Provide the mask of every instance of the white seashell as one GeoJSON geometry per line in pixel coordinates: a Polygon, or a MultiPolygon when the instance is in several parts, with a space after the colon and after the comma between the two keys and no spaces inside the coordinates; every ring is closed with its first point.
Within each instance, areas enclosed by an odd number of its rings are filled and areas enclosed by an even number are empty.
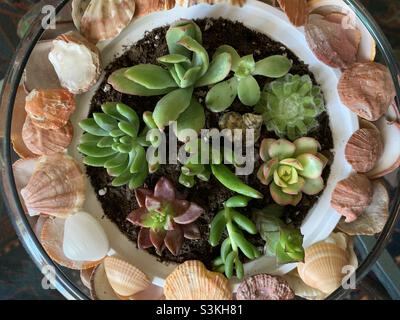
{"type": "Polygon", "coordinates": [[[79,261],[97,261],[103,259],[107,254],[109,250],[109,242],[107,236],[99,222],[91,215],[85,212],[79,212],[67,218],[65,224],[63,244],[63,251],[66,257],[72,260],[79,261]]]}

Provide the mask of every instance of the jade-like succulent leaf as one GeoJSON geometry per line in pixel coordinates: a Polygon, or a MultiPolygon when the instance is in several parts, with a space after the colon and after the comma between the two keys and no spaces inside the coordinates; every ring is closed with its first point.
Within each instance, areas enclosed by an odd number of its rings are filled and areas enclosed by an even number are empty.
{"type": "Polygon", "coordinates": [[[198,79],[201,72],[202,72],[202,67],[200,66],[196,66],[198,67],[193,67],[187,70],[183,77],[182,77],[180,85],[181,88],[186,88],[194,85],[197,80],[198,79]]]}
{"type": "Polygon", "coordinates": [[[192,87],[189,88],[181,89],[177,89],[168,94],[161,99],[157,104],[154,110],[153,115],[154,120],[158,127],[163,130],[165,126],[168,126],[170,121],[176,121],[183,112],[190,106],[193,89],[192,87]]]}
{"type": "Polygon", "coordinates": [[[292,62],[287,57],[280,55],[275,55],[266,58],[257,62],[255,69],[253,73],[255,75],[259,75],[272,78],[279,78],[285,76],[290,70],[292,66],[292,62]]]}
{"type": "Polygon", "coordinates": [[[190,58],[191,54],[190,51],[178,44],[177,42],[181,40],[185,36],[191,37],[201,44],[202,42],[202,34],[200,29],[196,23],[187,20],[183,20],[178,22],[173,26],[170,27],[166,35],[166,39],[168,47],[170,54],[180,54],[190,58]]]}
{"type": "Polygon", "coordinates": [[[191,61],[189,58],[183,55],[179,54],[170,54],[161,57],[157,59],[160,63],[169,64],[186,63],[190,63],[191,61]]]}
{"type": "Polygon", "coordinates": [[[196,82],[196,87],[206,86],[215,84],[224,80],[228,76],[231,69],[232,61],[230,54],[226,53],[222,53],[216,56],[215,56],[209,67],[208,71],[196,82]]]}
{"type": "Polygon", "coordinates": [[[279,162],[280,164],[287,165],[299,170],[303,170],[303,166],[301,164],[297,159],[293,158],[287,158],[279,162]]]}
{"type": "Polygon", "coordinates": [[[112,131],[118,124],[118,122],[112,117],[106,114],[102,113],[93,113],[93,117],[97,125],[101,128],[106,131],[112,131]]]}
{"type": "Polygon", "coordinates": [[[270,185],[270,192],[273,199],[276,203],[283,206],[290,205],[295,206],[301,201],[302,197],[302,192],[297,195],[291,195],[283,192],[281,188],[277,186],[273,181],[270,185]]]}
{"type": "Polygon", "coordinates": [[[213,112],[221,112],[225,110],[230,107],[237,96],[238,84],[238,80],[234,77],[226,81],[219,83],[212,88],[208,93],[206,97],[206,102],[207,108],[213,112]]]}
{"type": "Polygon", "coordinates": [[[269,153],[269,149],[271,145],[272,144],[276,141],[275,139],[267,138],[268,139],[263,139],[261,143],[260,150],[260,155],[261,159],[265,162],[269,160],[270,158],[269,153]]]}
{"type": "Polygon", "coordinates": [[[213,58],[215,59],[216,56],[223,53],[227,53],[230,54],[232,62],[231,69],[233,71],[237,71],[241,57],[240,56],[234,48],[228,45],[223,45],[219,47],[218,47],[215,53],[213,58]]]}
{"type": "Polygon", "coordinates": [[[196,66],[201,66],[202,70],[199,76],[203,76],[207,71],[209,67],[209,57],[207,52],[201,44],[194,39],[188,36],[183,36],[178,42],[180,45],[193,52],[194,54],[194,62],[196,66]]]}
{"type": "Polygon", "coordinates": [[[316,139],[308,137],[303,137],[298,139],[293,142],[295,144],[296,148],[295,156],[300,155],[306,153],[314,154],[315,155],[317,154],[319,149],[320,149],[320,145],[318,141],[316,139]]]}
{"type": "Polygon", "coordinates": [[[163,68],[159,66],[150,64],[140,64],[127,69],[124,74],[128,79],[135,82],[140,85],[145,87],[148,89],[164,89],[177,86],[174,80],[171,76],[169,72],[163,68]]]}
{"type": "Polygon", "coordinates": [[[249,55],[242,57],[239,62],[237,69],[235,73],[235,76],[239,78],[245,78],[249,76],[250,75],[252,75],[255,70],[256,64],[253,55],[249,55]]]}
{"type": "Polygon", "coordinates": [[[293,156],[295,152],[295,145],[291,142],[287,140],[283,139],[279,139],[272,143],[269,147],[268,153],[271,159],[272,158],[277,158],[280,160],[293,157],[293,156]]]}
{"type": "Polygon", "coordinates": [[[205,124],[205,115],[203,106],[199,103],[198,103],[196,99],[192,98],[191,103],[187,109],[180,115],[177,121],[177,131],[176,135],[180,141],[184,141],[184,135],[182,135],[183,130],[187,129],[191,129],[197,132],[201,132],[199,131],[204,128],[205,124]]]}
{"type": "Polygon", "coordinates": [[[299,171],[299,174],[304,177],[307,178],[311,179],[315,179],[321,176],[324,167],[322,162],[319,158],[314,155],[310,154],[302,154],[297,157],[297,160],[302,164],[303,168],[303,170],[299,171]]]}
{"type": "Polygon", "coordinates": [[[107,136],[110,134],[109,133],[97,125],[97,124],[94,119],[83,119],[79,124],[80,127],[86,132],[95,136],[100,136],[102,137],[107,136]]]}
{"type": "Polygon", "coordinates": [[[298,177],[298,179],[297,183],[292,184],[288,184],[288,186],[282,189],[283,192],[292,195],[296,195],[299,193],[301,193],[305,184],[305,179],[301,177],[298,177]]]}
{"type": "Polygon", "coordinates": [[[238,87],[238,95],[240,100],[244,105],[248,106],[252,106],[256,105],[259,101],[260,99],[261,91],[259,86],[256,80],[253,76],[249,75],[248,77],[240,79],[238,87]]]}
{"type": "Polygon", "coordinates": [[[315,195],[321,192],[324,188],[324,182],[321,176],[317,178],[313,179],[305,179],[305,183],[302,190],[305,194],[310,195],[315,195]]]}

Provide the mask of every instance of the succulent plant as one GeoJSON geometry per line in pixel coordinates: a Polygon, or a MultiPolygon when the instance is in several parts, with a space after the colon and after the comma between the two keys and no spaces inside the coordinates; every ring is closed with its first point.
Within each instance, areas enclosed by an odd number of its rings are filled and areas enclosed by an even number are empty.
{"type": "Polygon", "coordinates": [[[283,139],[264,139],[261,144],[260,151],[260,157],[265,162],[260,168],[258,172],[258,177],[262,184],[270,185],[270,192],[273,199],[278,205],[291,205],[296,206],[302,199],[303,193],[310,195],[316,195],[324,189],[324,181],[321,176],[324,169],[328,161],[326,157],[319,153],[320,145],[318,141],[312,138],[306,137],[297,139],[293,142],[283,139]]]}
{"type": "Polygon", "coordinates": [[[284,77],[276,80],[266,85],[261,95],[261,98],[255,110],[263,115],[265,125],[269,131],[273,131],[281,138],[287,138],[293,141],[298,138],[304,136],[318,126],[317,116],[321,114],[325,109],[324,100],[319,86],[313,85],[311,78],[307,75],[301,76],[297,75],[288,74],[284,77]]]}
{"type": "Polygon", "coordinates": [[[258,249],[245,238],[243,231],[250,234],[257,234],[256,226],[248,217],[237,211],[237,209],[235,208],[246,207],[251,198],[240,195],[237,195],[227,200],[224,204],[224,209],[217,213],[211,224],[209,242],[214,247],[220,244],[225,228],[227,231],[228,236],[223,242],[221,246],[221,255],[213,263],[216,271],[223,272],[230,279],[233,275],[233,271],[236,270],[236,276],[241,280],[244,276],[243,266],[239,256],[239,250],[249,259],[254,260],[260,256],[258,249]]]}
{"type": "Polygon", "coordinates": [[[206,97],[206,102],[207,108],[214,112],[222,112],[231,106],[237,96],[242,103],[247,106],[254,106],[259,102],[261,95],[261,90],[254,76],[262,76],[272,78],[279,78],[288,73],[292,66],[292,62],[287,57],[279,55],[271,56],[257,62],[255,62],[253,55],[248,55],[241,58],[236,50],[230,46],[224,45],[218,48],[214,56],[216,58],[224,54],[230,54],[232,61],[232,70],[235,76],[230,79],[216,84],[208,93],[206,97]]]}
{"type": "Polygon", "coordinates": [[[184,241],[184,238],[189,239],[200,239],[200,233],[199,229],[195,222],[205,211],[195,203],[177,198],[177,193],[172,183],[167,178],[161,177],[155,186],[154,191],[147,189],[141,188],[134,190],[139,208],[135,210],[128,216],[127,220],[133,224],[141,227],[138,237],[138,247],[141,249],[146,249],[154,246],[160,256],[162,252],[166,247],[174,256],[178,255],[184,241]]]}
{"type": "Polygon", "coordinates": [[[236,112],[227,112],[222,115],[219,120],[219,126],[222,130],[226,129],[230,130],[230,133],[232,137],[231,139],[233,142],[235,137],[234,134],[234,130],[237,129],[243,130],[242,141],[246,141],[246,130],[250,129],[254,130],[254,141],[256,141],[260,138],[262,125],[263,125],[263,117],[257,114],[249,113],[242,115],[236,112]]]}
{"type": "Polygon", "coordinates": [[[179,138],[179,129],[193,129],[198,131],[205,126],[204,109],[192,96],[195,87],[208,86],[224,80],[230,72],[232,62],[231,55],[227,53],[218,54],[210,63],[209,55],[202,45],[202,34],[200,29],[193,21],[182,20],[169,28],[166,35],[166,39],[169,51],[168,55],[158,58],[158,62],[162,65],[141,64],[128,68],[118,70],[111,75],[108,81],[118,91],[129,94],[143,96],[165,95],[157,104],[154,110],[153,116],[158,128],[163,129],[172,121],[177,121],[179,138]]]}
{"type": "Polygon", "coordinates": [[[94,113],[93,118],[85,119],[78,124],[85,132],[81,138],[78,150],[86,156],[83,162],[87,165],[95,167],[102,167],[106,169],[109,175],[115,177],[112,182],[112,186],[120,186],[128,184],[131,189],[137,188],[143,184],[149,172],[145,148],[149,144],[146,140],[146,129],[143,133],[139,133],[140,123],[137,113],[127,105],[120,103],[110,102],[102,105],[102,113],[94,113]]]}
{"type": "Polygon", "coordinates": [[[267,256],[275,256],[279,264],[283,264],[302,261],[304,260],[303,236],[300,231],[300,230],[290,225],[286,225],[281,218],[282,217],[284,208],[275,204],[273,204],[261,210],[254,211],[253,218],[256,223],[257,229],[261,236],[266,242],[264,250],[267,256]]]}

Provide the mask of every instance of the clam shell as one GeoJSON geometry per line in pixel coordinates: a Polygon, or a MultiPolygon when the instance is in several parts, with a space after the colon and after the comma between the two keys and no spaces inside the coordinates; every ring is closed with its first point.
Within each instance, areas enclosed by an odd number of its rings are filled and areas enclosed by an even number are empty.
{"type": "Polygon", "coordinates": [[[34,89],[26,98],[25,109],[28,115],[32,120],[35,125],[44,129],[50,129],[54,130],[66,126],[72,113],[75,111],[75,103],[74,96],[66,90],[62,89],[52,89],[38,90],[34,89]]]}
{"type": "Polygon", "coordinates": [[[71,213],[79,211],[83,204],[85,199],[86,182],[85,177],[74,159],[64,154],[57,153],[49,156],[44,156],[39,159],[34,172],[30,178],[28,183],[20,192],[30,215],[32,216],[40,214],[40,213],[64,218],[68,217],[71,213]]]}
{"type": "Polygon", "coordinates": [[[40,241],[43,247],[46,252],[54,261],[62,266],[72,269],[76,270],[80,270],[92,268],[100,263],[102,261],[76,261],[68,259],[65,255],[63,251],[63,244],[64,232],[65,220],[60,218],[48,218],[44,224],[41,232],[40,241]]]}
{"type": "Polygon", "coordinates": [[[85,10],[80,23],[80,31],[87,39],[93,43],[96,43],[105,40],[111,39],[119,35],[122,30],[129,24],[133,17],[135,12],[135,0],[97,0],[95,1],[91,1],[85,10]]]}
{"type": "Polygon", "coordinates": [[[373,169],[381,156],[383,149],[383,143],[379,131],[371,129],[362,128],[358,130],[352,135],[347,144],[345,150],[345,156],[347,160],[351,165],[356,172],[365,173],[373,169]]]}
{"type": "Polygon", "coordinates": [[[93,300],[121,300],[114,291],[109,282],[106,275],[104,263],[101,263],[94,269],[91,275],[90,280],[90,290],[91,296],[93,300]]]}
{"type": "Polygon", "coordinates": [[[107,257],[104,261],[105,270],[107,275],[108,280],[115,293],[122,297],[129,297],[148,288],[151,284],[147,276],[141,271],[137,268],[125,261],[121,259],[114,257],[107,257]]]}
{"type": "Polygon", "coordinates": [[[71,143],[73,136],[73,127],[70,121],[66,126],[53,130],[49,130],[36,126],[30,118],[31,117],[27,117],[25,121],[24,125],[22,129],[22,136],[24,143],[29,150],[33,153],[37,155],[49,155],[51,154],[65,151],[71,143]]]}
{"type": "Polygon", "coordinates": [[[339,182],[332,193],[331,205],[337,212],[345,217],[347,222],[351,222],[357,219],[372,202],[373,192],[372,184],[366,176],[362,174],[355,174],[339,182]]]}
{"type": "Polygon", "coordinates": [[[389,204],[390,200],[389,195],[385,186],[383,182],[378,180],[373,182],[374,193],[373,194],[373,199],[371,205],[367,207],[362,215],[356,220],[350,223],[346,223],[344,220],[340,221],[338,225],[338,229],[349,235],[374,235],[381,232],[386,224],[389,216],[389,204]]]}
{"type": "Polygon", "coordinates": [[[97,82],[101,75],[102,69],[100,53],[97,47],[89,42],[78,33],[76,32],[68,32],[57,37],[53,42],[53,47],[48,56],[49,60],[52,64],[57,74],[62,86],[74,94],[80,94],[89,91],[97,82]]]}
{"type": "Polygon", "coordinates": [[[229,282],[222,274],[209,271],[205,268],[204,264],[199,261],[186,261],[175,269],[166,279],[164,287],[164,293],[167,300],[232,300],[232,292],[229,286],[229,282]]]}
{"type": "Polygon", "coordinates": [[[284,278],[295,293],[296,296],[301,297],[308,300],[323,300],[329,295],[324,293],[317,289],[311,287],[304,283],[300,277],[297,271],[297,269],[294,269],[293,271],[288,274],[284,275],[283,278],[284,278]]]}

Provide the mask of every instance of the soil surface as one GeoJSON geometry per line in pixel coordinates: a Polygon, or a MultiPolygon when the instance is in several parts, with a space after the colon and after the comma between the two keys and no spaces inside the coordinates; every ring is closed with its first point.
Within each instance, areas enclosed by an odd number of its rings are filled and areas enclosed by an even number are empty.
{"type": "MultiPolygon", "coordinates": [[[[159,178],[164,176],[170,179],[181,193],[189,200],[197,203],[205,209],[204,215],[197,220],[202,236],[201,240],[185,240],[179,255],[175,257],[165,249],[159,259],[166,262],[170,261],[181,262],[193,259],[202,261],[209,267],[212,260],[219,255],[219,247],[213,249],[208,242],[209,225],[213,217],[222,207],[222,203],[233,194],[212,177],[209,182],[198,182],[192,189],[188,189],[179,184],[180,165],[163,165],[158,172],[149,176],[145,183],[146,187],[153,188],[159,178]]],[[[293,66],[289,73],[302,75],[309,74],[315,83],[314,75],[309,71],[308,67],[283,45],[272,40],[267,36],[249,29],[242,24],[221,19],[203,19],[196,21],[203,33],[203,45],[211,57],[220,45],[225,44],[233,46],[241,56],[253,54],[256,61],[272,55],[284,54],[293,60],[293,66]]],[[[111,179],[103,168],[87,167],[87,173],[102,205],[106,216],[111,219],[130,240],[136,242],[139,228],[126,221],[126,217],[130,212],[138,207],[133,190],[126,187],[111,187],[111,179]]],[[[105,80],[114,71],[124,67],[128,67],[141,63],[150,63],[157,64],[156,59],[168,53],[165,37],[168,25],[146,33],[145,37],[130,48],[126,48],[126,52],[107,67],[105,80]]],[[[106,102],[122,102],[134,108],[140,116],[144,111],[152,111],[160,97],[139,97],[122,94],[114,90],[105,81],[93,97],[91,105],[91,113],[101,111],[100,106],[106,102]]],[[[286,222],[299,226],[310,209],[318,199],[318,196],[304,196],[302,202],[296,207],[287,207],[285,214],[286,222]]],[[[328,116],[325,112],[319,118],[320,126],[309,134],[320,142],[324,151],[333,149],[333,143],[328,116]]],[[[256,173],[262,162],[257,156],[254,174],[243,178],[244,181],[265,195],[265,199],[252,201],[249,208],[261,208],[272,202],[269,194],[268,187],[261,184],[256,177],[256,173]]],[[[206,128],[218,127],[218,118],[222,115],[212,113],[206,110],[206,128]]],[[[252,112],[237,100],[228,111],[236,111],[242,113],[252,112]]],[[[195,94],[202,104],[207,92],[206,88],[196,89],[195,94]]],[[[258,235],[248,238],[262,250],[264,242],[258,235]]],[[[263,129],[260,140],[267,137],[277,138],[274,134],[263,129]]],[[[257,78],[262,89],[266,83],[266,78],[257,78]]],[[[329,175],[329,165],[323,175],[325,182],[329,175]]],[[[156,255],[155,250],[149,249],[150,254],[156,255]]],[[[249,209],[245,209],[244,213],[250,214],[249,209]]],[[[258,144],[255,150],[258,154],[258,144]]]]}

